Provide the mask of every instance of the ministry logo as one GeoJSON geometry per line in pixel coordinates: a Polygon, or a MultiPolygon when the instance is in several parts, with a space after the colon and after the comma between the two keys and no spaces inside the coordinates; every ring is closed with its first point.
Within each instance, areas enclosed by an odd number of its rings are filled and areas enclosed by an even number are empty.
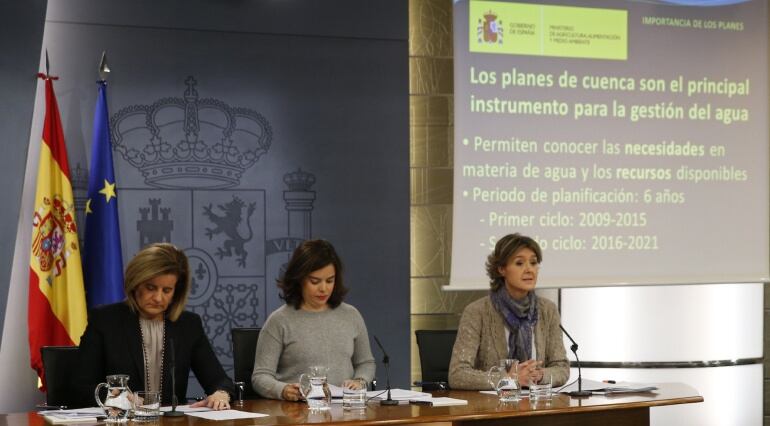
{"type": "Polygon", "coordinates": [[[487,44],[503,44],[503,22],[499,20],[497,14],[490,10],[484,14],[483,18],[478,18],[477,31],[477,42],[487,44]]]}

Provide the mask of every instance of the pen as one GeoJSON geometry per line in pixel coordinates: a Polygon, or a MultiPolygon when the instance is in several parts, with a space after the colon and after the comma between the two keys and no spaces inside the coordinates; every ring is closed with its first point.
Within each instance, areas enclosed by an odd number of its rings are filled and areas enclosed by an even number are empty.
{"type": "Polygon", "coordinates": [[[413,381],[413,386],[417,386],[424,387],[426,386],[438,388],[435,390],[447,390],[448,386],[448,383],[443,381],[415,381],[414,383],[413,381]]]}
{"type": "Polygon", "coordinates": [[[64,405],[60,406],[40,405],[36,405],[35,409],[44,410],[63,410],[68,408],[68,407],[64,405]]]}
{"type": "Polygon", "coordinates": [[[612,384],[616,384],[616,381],[614,380],[603,380],[604,383],[612,384]]]}
{"type": "Polygon", "coordinates": [[[64,411],[54,410],[52,411],[42,411],[37,413],[44,416],[47,415],[55,415],[61,417],[81,418],[84,417],[102,418],[107,417],[103,414],[100,414],[86,411],[82,412],[70,411],[64,411]]]}

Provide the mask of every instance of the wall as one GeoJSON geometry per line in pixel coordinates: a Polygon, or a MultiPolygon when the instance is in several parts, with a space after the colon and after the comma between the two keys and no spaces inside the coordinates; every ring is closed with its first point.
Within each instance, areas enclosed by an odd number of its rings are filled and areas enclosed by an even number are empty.
{"type": "Polygon", "coordinates": [[[459,315],[467,303],[480,297],[485,292],[443,292],[442,286],[448,284],[451,252],[451,226],[453,175],[453,89],[452,2],[448,0],[409,0],[410,149],[411,213],[411,288],[412,381],[420,380],[420,365],[413,331],[421,329],[455,329],[459,322],[459,315]]]}
{"type": "MultiPolygon", "coordinates": [[[[42,37],[46,6],[46,0],[37,0],[23,3],[11,2],[0,2],[0,48],[3,53],[0,57],[0,93],[4,93],[0,100],[0,125],[2,136],[4,155],[0,156],[0,169],[9,176],[23,176],[27,142],[29,138],[29,128],[32,118],[36,74],[42,37]]],[[[19,213],[17,206],[21,197],[22,187],[22,179],[14,179],[5,186],[3,200],[6,208],[0,209],[0,234],[6,244],[0,245],[0,330],[3,328],[13,255],[13,245],[7,243],[15,239],[19,213]]]]}
{"type": "MultiPolygon", "coordinates": [[[[763,364],[763,424],[766,426],[770,426],[770,357],[765,356],[763,364]]],[[[763,338],[763,354],[767,354],[770,350],[770,285],[765,284],[764,287],[763,338]]]]}
{"type": "MultiPolygon", "coordinates": [[[[26,329],[26,282],[12,287],[13,276],[29,278],[28,253],[17,250],[16,241],[22,195],[24,170],[35,98],[36,78],[39,62],[46,6],[46,0],[35,0],[26,2],[0,2],[0,48],[4,53],[0,58],[0,113],[3,155],[0,155],[0,171],[3,177],[3,206],[0,210],[0,234],[4,242],[0,246],[0,334],[0,395],[9,395],[15,398],[0,397],[0,412],[27,409],[37,395],[34,387],[35,375],[30,367],[26,329]],[[23,258],[27,259],[26,265],[22,264],[21,270],[13,271],[13,265],[23,258]],[[18,383],[29,383],[26,387],[17,387],[18,383]],[[8,299],[15,303],[7,303],[8,299]]],[[[28,239],[32,229],[23,232],[28,239]]]]}

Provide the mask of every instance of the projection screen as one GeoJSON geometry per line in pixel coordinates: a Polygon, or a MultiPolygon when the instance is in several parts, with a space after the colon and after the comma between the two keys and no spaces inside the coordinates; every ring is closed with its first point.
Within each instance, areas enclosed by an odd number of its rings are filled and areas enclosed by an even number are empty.
{"type": "Polygon", "coordinates": [[[498,237],[515,231],[534,237],[543,247],[544,258],[539,287],[758,282],[768,281],[768,171],[767,2],[763,0],[653,1],[649,0],[514,2],[461,0],[454,3],[455,88],[454,191],[452,262],[449,290],[489,288],[483,266],[498,237]]]}

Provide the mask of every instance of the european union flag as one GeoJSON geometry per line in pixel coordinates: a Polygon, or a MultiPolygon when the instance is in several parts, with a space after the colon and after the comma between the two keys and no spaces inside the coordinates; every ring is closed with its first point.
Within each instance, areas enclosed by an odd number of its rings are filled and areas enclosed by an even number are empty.
{"type": "Polygon", "coordinates": [[[106,95],[106,81],[99,81],[97,101],[94,118],[91,163],[88,186],[88,198],[86,206],[85,237],[83,253],[84,277],[87,303],[88,307],[117,302],[124,299],[123,284],[123,270],[118,215],[118,205],[110,139],[109,118],[106,95]]]}

